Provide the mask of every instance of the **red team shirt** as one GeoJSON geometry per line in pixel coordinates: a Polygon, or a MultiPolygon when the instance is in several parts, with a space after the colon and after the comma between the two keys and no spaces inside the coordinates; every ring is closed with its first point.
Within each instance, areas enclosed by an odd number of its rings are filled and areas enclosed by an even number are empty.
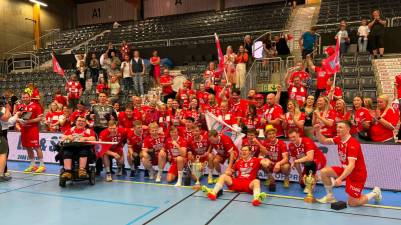
{"type": "MultiPolygon", "coordinates": [[[[180,156],[180,150],[173,145],[173,140],[170,136],[169,138],[167,138],[165,146],[166,148],[167,153],[171,163],[176,163],[176,157],[180,156]]],[[[187,143],[185,139],[181,137],[178,137],[178,140],[176,141],[181,148],[185,147],[185,148],[187,147],[187,143]]]]}
{"type": "MultiPolygon", "coordinates": [[[[280,105],[276,104],[272,106],[271,106],[267,109],[265,113],[265,117],[268,123],[272,120],[274,120],[280,117],[283,113],[282,107],[280,105]]],[[[284,135],[281,123],[277,125],[273,125],[273,127],[277,129],[277,133],[276,136],[279,137],[283,136],[284,135]]]]}
{"type": "Polygon", "coordinates": [[[136,134],[133,129],[129,129],[127,133],[127,143],[128,145],[132,145],[133,151],[137,153],[140,153],[141,151],[144,139],[144,134],[142,133],[139,135],[136,134]]]}
{"type": "Polygon", "coordinates": [[[327,84],[327,80],[333,75],[331,74],[325,73],[327,72],[320,67],[316,66],[315,65],[315,69],[317,81],[317,89],[321,89],[322,90],[326,89],[327,84]]]}
{"type": "Polygon", "coordinates": [[[267,158],[275,164],[283,159],[282,154],[288,152],[287,147],[284,141],[277,139],[273,142],[266,142],[267,156],[267,158]]]}
{"type": "Polygon", "coordinates": [[[307,152],[312,151],[314,151],[314,157],[313,161],[316,163],[317,169],[318,170],[323,169],[326,164],[326,159],[324,155],[321,151],[311,139],[306,137],[301,137],[301,142],[298,146],[291,142],[288,146],[289,151],[292,157],[299,159],[305,156],[306,156],[307,152]]]}
{"type": "MultiPolygon", "coordinates": [[[[287,129],[285,131],[286,137],[288,137],[288,130],[293,129],[297,130],[302,138],[304,135],[304,130],[295,125],[294,120],[294,115],[291,114],[287,112],[284,116],[286,124],[287,124],[287,129]]],[[[305,113],[301,113],[298,119],[298,121],[305,121],[306,116],[305,113]]]]}
{"type": "Polygon", "coordinates": [[[343,172],[345,167],[348,166],[348,159],[351,158],[355,159],[355,166],[353,170],[346,179],[346,191],[351,197],[358,198],[360,197],[366,181],[367,176],[367,172],[363,154],[361,148],[360,143],[355,139],[351,137],[343,143],[339,136],[336,136],[333,141],[338,147],[338,153],[339,157],[342,167],[332,167],[335,172],[339,177],[343,172]]]}
{"type": "MultiPolygon", "coordinates": [[[[45,117],[47,123],[53,125],[60,121],[60,116],[63,115],[63,112],[48,112],[45,117]]],[[[50,127],[49,125],[48,131],[55,131],[59,130],[57,128],[55,129],[50,128],[50,127]]]]}
{"type": "Polygon", "coordinates": [[[80,129],[77,128],[77,127],[73,127],[69,129],[63,134],[66,135],[72,135],[73,137],[78,139],[79,136],[86,137],[94,137],[96,136],[95,132],[91,129],[86,128],[80,129]]]}
{"type": "Polygon", "coordinates": [[[206,132],[205,134],[201,135],[201,139],[199,140],[195,140],[195,138],[192,138],[192,139],[188,141],[188,151],[190,151],[195,157],[198,156],[200,157],[200,161],[203,162],[207,160],[207,156],[208,155],[204,156],[208,150],[208,149],[210,145],[207,134],[206,132]]]}
{"type": "Polygon", "coordinates": [[[397,86],[397,94],[396,98],[400,99],[401,97],[401,73],[399,76],[398,74],[395,78],[395,83],[397,86]]]}
{"type": "MultiPolygon", "coordinates": [[[[394,136],[393,131],[389,129],[388,129],[378,122],[376,121],[370,128],[370,136],[373,142],[384,142],[389,140],[393,138],[394,136]]],[[[389,107],[385,112],[383,111],[380,112],[382,119],[386,120],[388,122],[395,128],[399,120],[399,115],[396,110],[395,110],[391,107],[389,107]]]]}
{"type": "Polygon", "coordinates": [[[362,123],[367,122],[371,122],[373,118],[370,113],[369,110],[363,107],[355,111],[352,122],[351,133],[351,134],[355,134],[364,130],[362,124],[362,123]]]}
{"type": "Polygon", "coordinates": [[[126,138],[126,130],[123,128],[117,128],[117,131],[115,135],[111,135],[109,130],[107,127],[106,129],[102,131],[99,135],[99,139],[100,141],[111,142],[118,142],[118,144],[113,145],[107,144],[103,144],[100,151],[99,156],[103,156],[105,152],[109,151],[109,150],[114,152],[122,156],[123,152],[123,149],[124,141],[126,138]]]}
{"type": "MultiPolygon", "coordinates": [[[[30,148],[35,148],[39,147],[39,123],[32,123],[28,124],[24,124],[26,125],[21,124],[21,143],[23,147],[30,148]]],[[[37,118],[42,115],[43,115],[43,111],[41,106],[36,101],[32,101],[27,105],[23,104],[19,105],[19,108],[23,108],[23,112],[27,112],[32,114],[31,115],[29,119],[33,119],[37,118]]]]}
{"type": "Polygon", "coordinates": [[[251,155],[254,157],[258,157],[260,153],[260,147],[256,142],[252,142],[252,144],[247,137],[245,137],[242,142],[242,146],[248,146],[250,149],[252,153],[251,155]]]}
{"type": "Polygon", "coordinates": [[[249,188],[250,183],[255,179],[256,179],[258,171],[259,171],[262,159],[263,158],[259,158],[253,157],[247,160],[241,159],[237,160],[233,166],[234,171],[238,174],[235,178],[232,178],[232,184],[227,187],[231,190],[241,192],[246,192],[251,193],[254,191],[249,188]]]}
{"type": "Polygon", "coordinates": [[[334,137],[335,129],[332,128],[335,127],[335,122],[336,114],[334,110],[330,110],[326,112],[320,112],[320,116],[321,116],[326,119],[330,121],[334,121],[333,126],[329,126],[325,125],[322,121],[319,121],[319,123],[321,127],[321,133],[326,137],[334,137]]]}
{"type": "Polygon", "coordinates": [[[68,81],[65,87],[65,88],[68,93],[68,98],[71,99],[79,99],[80,97],[80,90],[82,90],[82,88],[81,84],[77,81],[68,81]]]}
{"type": "Polygon", "coordinates": [[[144,139],[143,146],[143,148],[145,148],[149,150],[155,152],[150,154],[154,156],[153,158],[152,156],[152,163],[153,165],[157,165],[158,163],[158,156],[159,152],[163,149],[165,149],[165,138],[159,135],[157,138],[154,138],[150,135],[144,139]]]}
{"type": "Polygon", "coordinates": [[[211,143],[212,148],[216,151],[217,155],[221,156],[224,160],[228,158],[229,158],[230,154],[228,151],[231,149],[233,150],[237,157],[238,155],[238,150],[236,146],[234,144],[230,137],[227,136],[223,134],[219,136],[221,137],[220,138],[217,144],[213,144],[211,143]]]}
{"type": "Polygon", "coordinates": [[[290,99],[295,100],[296,100],[299,106],[303,106],[307,96],[307,91],[306,87],[305,87],[301,85],[299,87],[293,86],[295,85],[290,85],[288,88],[288,94],[290,99]]]}

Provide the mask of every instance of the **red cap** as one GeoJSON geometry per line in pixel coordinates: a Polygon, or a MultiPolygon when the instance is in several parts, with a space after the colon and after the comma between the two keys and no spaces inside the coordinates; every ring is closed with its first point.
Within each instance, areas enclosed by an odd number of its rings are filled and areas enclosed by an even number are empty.
{"type": "Polygon", "coordinates": [[[335,49],[331,46],[330,46],[326,48],[325,51],[329,56],[333,55],[335,53],[335,49]]]}

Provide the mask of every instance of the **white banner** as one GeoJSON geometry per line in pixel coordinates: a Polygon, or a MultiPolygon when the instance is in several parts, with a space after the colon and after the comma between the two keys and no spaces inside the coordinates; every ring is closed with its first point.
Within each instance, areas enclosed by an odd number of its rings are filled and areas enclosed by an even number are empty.
{"type": "Polygon", "coordinates": [[[215,130],[226,135],[231,138],[234,143],[237,147],[239,149],[241,148],[242,144],[242,140],[245,136],[245,134],[236,131],[236,129],[226,123],[222,120],[218,118],[210,112],[206,112],[206,114],[205,114],[207,126],[209,130],[215,130]]]}

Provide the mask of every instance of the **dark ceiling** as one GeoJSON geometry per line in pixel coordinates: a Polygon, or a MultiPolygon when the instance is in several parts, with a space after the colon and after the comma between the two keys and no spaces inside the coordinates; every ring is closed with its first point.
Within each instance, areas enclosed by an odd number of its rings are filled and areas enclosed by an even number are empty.
{"type": "Polygon", "coordinates": [[[73,0],[74,2],[78,4],[81,3],[86,3],[90,2],[103,1],[101,0],[73,0]]]}

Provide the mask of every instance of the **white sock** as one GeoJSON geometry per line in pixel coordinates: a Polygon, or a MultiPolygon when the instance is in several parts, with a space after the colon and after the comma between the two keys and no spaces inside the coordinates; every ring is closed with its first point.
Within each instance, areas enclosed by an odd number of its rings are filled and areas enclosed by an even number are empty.
{"type": "Polygon", "coordinates": [[[39,159],[39,166],[44,166],[44,160],[43,159],[39,159]]]}
{"type": "Polygon", "coordinates": [[[377,193],[373,192],[371,192],[367,194],[366,195],[368,199],[368,201],[369,201],[374,198],[376,197],[377,193]]]}
{"type": "Polygon", "coordinates": [[[259,196],[260,193],[260,188],[255,188],[253,191],[253,197],[256,198],[258,194],[259,196]]]}
{"type": "Polygon", "coordinates": [[[213,175],[213,169],[212,168],[208,168],[208,177],[212,177],[213,175]]]}
{"type": "Polygon", "coordinates": [[[332,196],[333,196],[333,186],[329,185],[331,186],[325,186],[327,185],[324,186],[326,191],[327,195],[332,196]]]}
{"type": "Polygon", "coordinates": [[[177,182],[181,183],[182,182],[183,172],[184,171],[178,171],[178,175],[177,182]]]}
{"type": "Polygon", "coordinates": [[[30,159],[30,164],[31,166],[35,166],[35,159],[33,158],[34,159],[30,159]]]}
{"type": "Polygon", "coordinates": [[[163,176],[162,175],[163,170],[158,170],[157,175],[159,177],[163,176]]]}
{"type": "Polygon", "coordinates": [[[110,172],[110,167],[106,167],[106,169],[105,167],[106,173],[110,173],[111,171],[110,172]]]}
{"type": "Polygon", "coordinates": [[[217,194],[223,187],[224,186],[219,183],[216,183],[215,187],[213,189],[213,193],[217,194]]]}

